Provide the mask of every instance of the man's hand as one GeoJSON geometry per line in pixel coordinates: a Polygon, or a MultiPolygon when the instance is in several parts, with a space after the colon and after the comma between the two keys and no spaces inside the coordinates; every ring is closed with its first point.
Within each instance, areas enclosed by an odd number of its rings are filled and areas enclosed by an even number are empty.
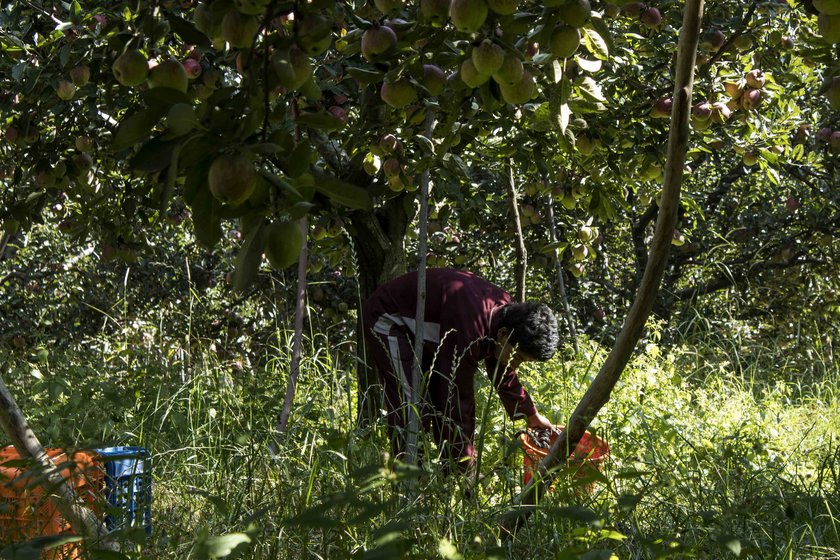
{"type": "Polygon", "coordinates": [[[554,424],[550,421],[544,416],[537,411],[534,414],[527,417],[527,426],[530,428],[545,428],[547,429],[554,428],[554,424]]]}

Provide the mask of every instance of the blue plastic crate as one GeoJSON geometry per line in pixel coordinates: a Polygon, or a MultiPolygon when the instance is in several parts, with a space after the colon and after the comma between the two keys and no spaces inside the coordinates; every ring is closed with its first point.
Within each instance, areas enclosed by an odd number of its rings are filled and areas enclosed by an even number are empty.
{"type": "Polygon", "coordinates": [[[134,446],[118,446],[98,449],[94,450],[101,455],[105,473],[105,490],[108,507],[105,521],[108,530],[118,530],[130,527],[143,527],[147,535],[152,535],[152,487],[150,454],[145,448],[134,446]]]}

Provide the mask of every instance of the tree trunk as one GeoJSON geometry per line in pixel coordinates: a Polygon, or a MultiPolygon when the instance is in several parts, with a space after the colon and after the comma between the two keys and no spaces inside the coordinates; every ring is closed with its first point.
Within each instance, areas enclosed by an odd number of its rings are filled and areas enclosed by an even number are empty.
{"type": "Polygon", "coordinates": [[[60,471],[51,460],[26,420],[0,375],[0,427],[11,441],[22,458],[34,459],[46,477],[42,485],[46,495],[51,496],[60,513],[67,521],[74,532],[99,547],[109,550],[118,550],[116,543],[109,539],[107,529],[90,508],[85,507],[69,482],[65,480],[60,471]]]}
{"type": "MultiPolygon", "coordinates": [[[[414,193],[403,193],[388,201],[377,213],[359,211],[352,213],[348,231],[352,239],[358,269],[359,287],[361,303],[365,301],[379,285],[407,272],[407,260],[404,243],[406,232],[414,216],[414,193]]],[[[364,329],[371,327],[361,324],[361,312],[357,326],[357,345],[361,359],[357,365],[358,391],[358,419],[363,424],[375,417],[380,409],[382,397],[376,372],[368,363],[365,350],[364,329]]]]}
{"type": "Polygon", "coordinates": [[[679,198],[689,134],[689,115],[696,53],[703,10],[703,0],[687,0],[682,28],[680,32],[673,105],[661,204],[647,266],[636,297],[614,346],[593,382],[574,411],[566,428],[555,441],[547,455],[539,465],[538,473],[514,500],[514,507],[502,520],[502,531],[506,537],[513,535],[533,511],[538,498],[545,490],[549,472],[572,454],[587,428],[598,412],[608,400],[635,348],[655,300],[666,265],[679,205],[679,198]]]}

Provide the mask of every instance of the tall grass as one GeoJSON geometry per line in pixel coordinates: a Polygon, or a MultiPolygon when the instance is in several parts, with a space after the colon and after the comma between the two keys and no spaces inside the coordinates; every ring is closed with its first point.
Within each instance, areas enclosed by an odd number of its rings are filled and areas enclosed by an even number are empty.
{"type": "MultiPolygon", "coordinates": [[[[481,479],[474,497],[466,496],[461,478],[442,475],[430,441],[420,467],[390,467],[384,423],[357,424],[353,356],[331,328],[310,329],[289,430],[269,452],[288,374],[290,333],[278,327],[273,342],[253,367],[242,367],[201,341],[191,341],[184,352],[132,345],[136,333],[90,345],[90,353],[53,354],[45,365],[12,358],[12,386],[37,431],[48,444],[139,444],[153,452],[154,532],[149,540],[136,533],[124,534],[124,554],[135,559],[234,557],[260,559],[335,558],[784,558],[813,559],[840,558],[840,404],[837,391],[840,375],[837,359],[817,342],[800,350],[820,357],[808,363],[778,353],[771,344],[752,345],[746,340],[693,336],[690,345],[661,347],[653,336],[627,369],[614,395],[591,428],[611,445],[612,454],[593,494],[560,479],[526,527],[512,540],[499,539],[498,522],[521,487],[522,469],[516,434],[521,427],[506,420],[486,378],[478,376],[481,479]]],[[[526,365],[519,374],[546,415],[563,424],[605,358],[602,348],[582,339],[579,352],[543,365],[526,365]]]]}

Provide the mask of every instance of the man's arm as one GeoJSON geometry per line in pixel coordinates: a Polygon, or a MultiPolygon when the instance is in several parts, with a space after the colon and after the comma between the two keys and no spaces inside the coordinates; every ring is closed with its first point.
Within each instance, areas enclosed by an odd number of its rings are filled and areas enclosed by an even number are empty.
{"type": "Polygon", "coordinates": [[[519,381],[514,368],[508,368],[503,370],[497,359],[491,356],[485,360],[488,376],[493,384],[510,419],[525,417],[530,427],[536,427],[541,426],[539,418],[543,418],[538,412],[531,398],[519,381]],[[532,419],[535,424],[531,425],[532,419]]]}

